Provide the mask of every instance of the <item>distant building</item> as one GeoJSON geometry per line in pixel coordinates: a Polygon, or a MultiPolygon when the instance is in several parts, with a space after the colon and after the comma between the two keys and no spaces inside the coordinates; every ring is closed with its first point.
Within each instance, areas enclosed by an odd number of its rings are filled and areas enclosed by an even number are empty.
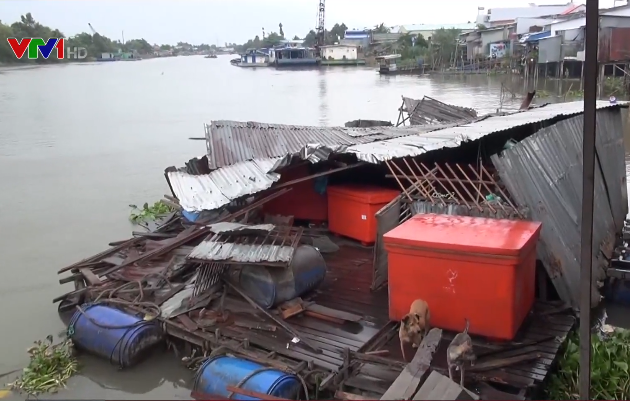
{"type": "Polygon", "coordinates": [[[351,45],[335,44],[337,45],[322,46],[322,58],[329,60],[356,60],[358,57],[358,45],[351,45]]]}
{"type": "Polygon", "coordinates": [[[340,44],[347,45],[354,45],[358,46],[362,49],[370,45],[371,39],[371,32],[367,29],[361,30],[346,30],[344,37],[340,42],[340,44]]]}
{"type": "Polygon", "coordinates": [[[418,35],[422,35],[426,40],[430,40],[434,33],[442,28],[447,29],[459,29],[462,33],[473,32],[476,28],[476,24],[472,23],[465,23],[463,24],[423,24],[401,25],[399,28],[399,33],[403,34],[418,35]]]}
{"type": "Polygon", "coordinates": [[[298,48],[303,46],[304,40],[281,40],[280,43],[281,46],[284,47],[298,48]]]}
{"type": "Polygon", "coordinates": [[[572,3],[568,3],[559,5],[536,5],[532,3],[529,7],[492,8],[487,10],[487,14],[479,14],[475,23],[483,25],[488,28],[511,24],[515,22],[517,18],[538,18],[548,16],[558,16],[567,13],[579,12],[582,8],[572,3]]]}

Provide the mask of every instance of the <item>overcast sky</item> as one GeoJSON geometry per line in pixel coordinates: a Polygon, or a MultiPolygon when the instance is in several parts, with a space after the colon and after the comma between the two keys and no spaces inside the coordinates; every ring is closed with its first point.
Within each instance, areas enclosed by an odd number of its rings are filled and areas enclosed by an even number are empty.
{"type": "MultiPolygon", "coordinates": [[[[261,33],[263,26],[267,32],[278,31],[278,24],[282,22],[285,35],[302,37],[316,25],[319,0],[182,0],[160,1],[138,0],[114,1],[92,0],[0,0],[0,21],[11,23],[19,19],[20,15],[31,12],[36,20],[51,27],[59,29],[68,36],[89,30],[88,22],[100,33],[114,39],[120,39],[123,31],[125,39],[144,38],[151,43],[172,44],[181,41],[197,44],[222,44],[226,42],[242,43],[261,33]]],[[[336,23],[344,23],[350,28],[361,28],[373,26],[382,22],[388,25],[425,23],[430,24],[474,22],[480,6],[485,8],[526,6],[531,0],[327,0],[326,5],[326,26],[330,27],[336,23]]],[[[536,4],[563,4],[563,0],[539,0],[536,4]]],[[[614,0],[600,0],[600,7],[611,7],[614,0]]]]}

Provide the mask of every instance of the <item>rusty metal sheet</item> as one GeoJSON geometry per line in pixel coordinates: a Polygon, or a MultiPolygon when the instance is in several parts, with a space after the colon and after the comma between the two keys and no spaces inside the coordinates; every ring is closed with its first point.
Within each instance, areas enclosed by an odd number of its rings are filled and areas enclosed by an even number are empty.
{"type": "Polygon", "coordinates": [[[617,61],[624,61],[630,59],[630,28],[605,27],[600,29],[599,40],[598,62],[607,63],[617,61]]]}
{"type": "MultiPolygon", "coordinates": [[[[532,219],[543,223],[537,252],[544,265],[562,300],[575,308],[579,308],[580,230],[581,190],[582,186],[582,144],[583,118],[578,116],[557,123],[541,130],[499,155],[492,156],[492,160],[513,199],[522,207],[528,207],[532,219]]],[[[618,109],[598,110],[597,117],[597,154],[595,174],[595,193],[594,208],[596,217],[593,229],[593,306],[600,302],[599,287],[596,282],[606,278],[607,259],[612,251],[611,240],[622,225],[627,208],[627,190],[622,177],[625,173],[623,158],[621,115],[618,109]]]]}
{"type": "Polygon", "coordinates": [[[477,118],[477,112],[473,109],[444,103],[428,96],[424,96],[423,99],[419,100],[403,97],[403,102],[405,110],[408,114],[411,125],[419,125],[456,122],[461,121],[470,121],[477,118]]]}

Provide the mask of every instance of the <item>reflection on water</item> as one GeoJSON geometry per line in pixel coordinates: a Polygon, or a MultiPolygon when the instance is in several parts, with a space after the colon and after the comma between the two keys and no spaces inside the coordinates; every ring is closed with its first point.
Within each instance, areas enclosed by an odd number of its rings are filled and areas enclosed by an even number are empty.
{"type": "MultiPolygon", "coordinates": [[[[418,99],[427,95],[448,103],[475,108],[481,113],[492,112],[501,107],[515,110],[521,103],[522,81],[510,77],[466,76],[381,76],[372,68],[329,68],[318,70],[285,71],[265,68],[247,69],[230,66],[230,55],[211,60],[193,56],[150,60],[132,63],[103,63],[3,70],[0,76],[0,180],[4,185],[0,195],[0,224],[6,234],[0,244],[0,303],[17,306],[0,308],[0,322],[10,322],[0,345],[0,373],[21,368],[27,363],[26,349],[33,341],[64,329],[50,300],[71,288],[59,286],[56,272],[59,268],[102,250],[108,242],[127,238],[131,228],[127,220],[129,204],[139,204],[161,198],[167,189],[162,172],[166,166],[181,165],[190,158],[205,154],[205,144],[186,139],[202,135],[203,123],[221,119],[307,125],[342,125],[348,120],[367,119],[396,121],[402,95],[418,99]],[[501,86],[509,86],[516,95],[501,99],[501,86]]],[[[85,376],[70,382],[70,390],[59,393],[58,398],[188,398],[188,392],[180,388],[191,375],[169,355],[163,355],[128,371],[119,372],[107,363],[87,359],[85,376]]]]}

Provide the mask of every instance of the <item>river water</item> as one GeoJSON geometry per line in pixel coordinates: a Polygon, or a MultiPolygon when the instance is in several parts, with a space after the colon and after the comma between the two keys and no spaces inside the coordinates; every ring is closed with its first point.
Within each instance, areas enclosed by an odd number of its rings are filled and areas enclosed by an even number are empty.
{"type": "MultiPolygon", "coordinates": [[[[477,76],[455,77],[380,76],[371,68],[333,68],[317,70],[286,71],[236,68],[229,64],[230,55],[214,59],[193,56],[128,62],[104,63],[0,70],[0,184],[0,223],[3,233],[0,243],[0,324],[3,328],[0,346],[0,374],[24,367],[28,360],[26,350],[34,341],[63,331],[64,327],[51,300],[71,288],[58,285],[57,269],[105,249],[108,242],[128,238],[131,230],[128,205],[154,201],[169,191],[162,170],[169,165],[182,166],[187,159],[205,154],[205,143],[187,138],[203,136],[203,123],[220,119],[308,125],[339,125],[358,118],[396,121],[402,95],[418,99],[427,94],[442,101],[489,112],[501,106],[518,107],[519,99],[501,98],[501,85],[517,89],[519,84],[495,77],[477,76]]],[[[173,356],[163,355],[123,373],[102,361],[84,359],[82,375],[71,380],[69,387],[54,398],[129,399],[189,399],[190,372],[178,366],[173,356]]],[[[0,377],[0,387],[14,377],[0,377]]]]}

